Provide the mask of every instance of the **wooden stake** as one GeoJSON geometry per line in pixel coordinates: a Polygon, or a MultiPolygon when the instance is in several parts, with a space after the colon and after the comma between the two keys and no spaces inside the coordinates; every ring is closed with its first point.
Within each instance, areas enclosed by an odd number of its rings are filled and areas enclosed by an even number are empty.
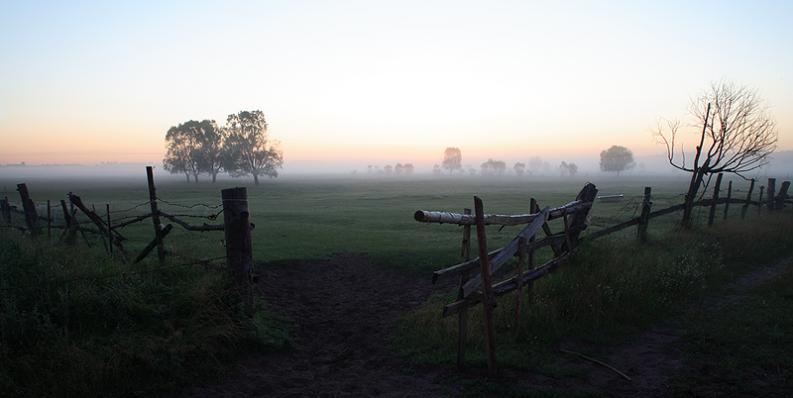
{"type": "Polygon", "coordinates": [[[488,369],[491,373],[496,371],[495,342],[493,324],[493,297],[491,289],[490,267],[488,255],[484,217],[483,203],[479,197],[474,196],[475,207],[476,229],[478,244],[478,252],[481,266],[482,286],[482,298],[484,318],[485,345],[487,356],[488,369]]]}
{"type": "Polygon", "coordinates": [[[749,189],[746,198],[745,203],[742,207],[741,212],[741,218],[744,219],[751,203],[751,199],[752,195],[754,189],[755,181],[754,179],[751,179],[749,189]]]}
{"type": "MultiPolygon", "coordinates": [[[[532,250],[528,250],[527,269],[534,269],[535,265],[535,256],[534,249],[530,249],[532,250]]],[[[540,212],[539,206],[535,198],[531,197],[530,199],[529,212],[533,214],[540,212]]],[[[527,295],[527,303],[531,302],[532,296],[532,288],[533,284],[529,284],[526,289],[527,295]]],[[[532,235],[529,239],[529,243],[532,243],[536,241],[536,235],[532,235]]]]}
{"type": "Polygon", "coordinates": [[[52,222],[51,201],[47,199],[47,236],[48,240],[51,239],[52,222]]]}
{"type": "Polygon", "coordinates": [[[64,217],[64,220],[66,227],[63,232],[62,237],[65,236],[65,242],[70,245],[74,244],[75,239],[76,235],[76,229],[75,224],[70,214],[65,201],[60,199],[60,202],[64,217]]]}
{"type": "Polygon", "coordinates": [[[714,221],[717,202],[719,198],[719,194],[721,182],[723,177],[723,173],[718,173],[716,181],[713,191],[712,202],[710,208],[708,219],[708,226],[712,226],[714,221]]]}
{"type": "Polygon", "coordinates": [[[223,207],[227,263],[230,269],[234,281],[242,296],[246,311],[251,316],[254,310],[252,278],[253,267],[250,216],[248,208],[247,191],[244,187],[225,189],[221,191],[223,207]]]}
{"type": "Polygon", "coordinates": [[[22,183],[17,185],[20,195],[24,212],[26,225],[32,236],[37,236],[41,232],[38,225],[38,216],[36,210],[35,205],[30,197],[26,184],[22,183]]]}
{"type": "MultiPolygon", "coordinates": [[[[106,205],[106,210],[107,230],[107,234],[112,243],[113,237],[113,231],[111,221],[110,206],[108,202],[106,205]]],[[[109,244],[109,253],[112,258],[113,255],[113,244],[109,244]]]]}
{"type": "Polygon", "coordinates": [[[775,201],[775,209],[783,209],[785,201],[787,198],[788,194],[787,194],[790,187],[790,181],[783,181],[778,193],[776,194],[775,201]]]}
{"type": "Polygon", "coordinates": [[[732,193],[732,182],[731,179],[728,183],[727,193],[726,198],[726,200],[723,213],[723,219],[725,220],[727,219],[729,210],[731,197],[732,193]]]}
{"type": "Polygon", "coordinates": [[[765,191],[765,187],[763,186],[761,186],[759,190],[758,209],[758,213],[761,213],[762,207],[764,202],[763,200],[763,196],[765,191]]]}
{"type": "Polygon", "coordinates": [[[147,179],[151,212],[155,236],[154,242],[156,242],[158,259],[161,266],[164,264],[165,256],[159,213],[157,203],[156,191],[153,178],[153,170],[152,166],[146,166],[147,179]]]}
{"type": "Polygon", "coordinates": [[[642,205],[641,213],[637,230],[639,240],[642,242],[647,242],[647,232],[649,221],[650,220],[649,215],[651,211],[651,187],[644,187],[644,193],[642,205]]]}
{"type": "MultiPolygon", "coordinates": [[[[468,308],[464,307],[458,314],[458,334],[457,357],[457,365],[458,369],[463,369],[465,360],[465,345],[467,338],[467,332],[468,308]]],[[[463,225],[463,236],[461,246],[461,256],[464,262],[470,260],[471,236],[471,225],[463,225]]],[[[460,274],[458,286],[458,300],[463,299],[463,287],[470,277],[467,271],[460,274]]],[[[471,215],[471,209],[465,208],[462,212],[467,215],[471,215]]]]}
{"type": "Polygon", "coordinates": [[[769,211],[773,211],[775,208],[775,202],[774,204],[775,196],[775,188],[776,178],[768,178],[767,193],[767,206],[766,206],[769,211]]]}
{"type": "Polygon", "coordinates": [[[527,245],[528,241],[524,238],[519,238],[518,259],[516,273],[516,279],[517,285],[515,319],[516,331],[519,330],[521,318],[523,296],[522,295],[522,285],[523,265],[527,263],[528,256],[527,253],[527,245]]]}

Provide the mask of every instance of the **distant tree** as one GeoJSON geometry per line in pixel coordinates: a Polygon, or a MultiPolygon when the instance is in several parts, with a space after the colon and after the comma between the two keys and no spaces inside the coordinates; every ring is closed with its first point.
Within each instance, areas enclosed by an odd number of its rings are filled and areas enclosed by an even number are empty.
{"type": "Polygon", "coordinates": [[[394,172],[396,175],[400,175],[402,174],[404,170],[404,166],[400,163],[397,163],[394,167],[394,172]]]}
{"type": "Polygon", "coordinates": [[[444,158],[442,164],[443,169],[449,170],[449,175],[456,171],[461,171],[462,169],[461,163],[462,157],[460,149],[455,147],[448,147],[444,152],[444,158]]]}
{"type": "Polygon", "coordinates": [[[506,171],[506,163],[503,161],[497,161],[489,158],[486,162],[482,163],[480,167],[482,176],[491,176],[495,175],[499,176],[504,174],[506,171]]]}
{"type": "Polygon", "coordinates": [[[537,156],[533,156],[529,158],[528,167],[529,171],[533,174],[539,174],[544,172],[546,173],[550,171],[550,164],[542,159],[541,157],[537,156]]]}
{"type": "Polygon", "coordinates": [[[468,174],[471,176],[476,176],[477,172],[477,169],[469,165],[468,167],[467,165],[468,174]]]}
{"type": "Polygon", "coordinates": [[[277,170],[283,166],[283,156],[270,141],[267,130],[267,123],[263,113],[258,110],[253,111],[242,111],[236,114],[229,115],[227,119],[227,126],[228,134],[226,140],[226,148],[224,160],[224,168],[233,176],[253,175],[255,184],[259,185],[259,176],[266,176],[272,178],[279,176],[277,170]]]}
{"type": "Polygon", "coordinates": [[[203,168],[202,160],[201,137],[201,122],[191,120],[170,128],[167,132],[165,137],[167,150],[163,163],[164,169],[172,173],[184,173],[189,183],[191,175],[197,183],[198,177],[203,168]]]}
{"type": "Polygon", "coordinates": [[[578,166],[574,163],[568,163],[564,161],[562,161],[558,168],[559,171],[562,176],[567,176],[572,177],[576,175],[578,170],[578,166]]]}
{"type": "Polygon", "coordinates": [[[657,134],[666,146],[668,163],[675,168],[691,174],[690,183],[686,193],[682,224],[683,228],[690,228],[693,206],[697,196],[706,189],[711,177],[719,173],[731,173],[745,178],[744,174],[762,167],[768,163],[770,156],[776,148],[778,133],[776,121],[769,115],[762,99],[755,90],[725,82],[713,83],[709,89],[691,103],[689,111],[698,125],[702,126],[694,152],[693,163],[686,163],[685,151],[682,145],[676,147],[677,134],[680,125],[679,121],[667,121],[668,132],[659,124],[657,134]]]}
{"type": "Polygon", "coordinates": [[[226,130],[219,127],[214,120],[202,120],[197,127],[197,136],[199,147],[199,154],[200,158],[199,165],[200,171],[208,173],[211,177],[213,183],[216,182],[216,178],[223,167],[225,153],[224,149],[226,130]]]}
{"type": "Polygon", "coordinates": [[[441,167],[437,164],[436,163],[433,167],[433,172],[432,170],[433,175],[437,175],[436,176],[441,174],[441,167]]]}
{"type": "Polygon", "coordinates": [[[413,163],[405,163],[403,166],[404,174],[407,175],[412,175],[414,171],[414,166],[411,164],[413,163]]]}
{"type": "Polygon", "coordinates": [[[517,176],[522,176],[525,174],[526,166],[524,163],[520,162],[516,162],[513,168],[514,171],[517,176]]]}
{"type": "Polygon", "coordinates": [[[614,145],[600,153],[600,169],[605,172],[616,172],[618,176],[622,171],[633,168],[635,165],[632,152],[627,148],[622,146],[614,145]]]}
{"type": "Polygon", "coordinates": [[[373,172],[373,167],[374,169],[373,165],[368,165],[367,168],[367,174],[372,174],[373,172]]]}
{"type": "Polygon", "coordinates": [[[384,171],[386,175],[391,175],[393,172],[393,166],[389,165],[385,165],[387,166],[384,166],[384,171]]]}

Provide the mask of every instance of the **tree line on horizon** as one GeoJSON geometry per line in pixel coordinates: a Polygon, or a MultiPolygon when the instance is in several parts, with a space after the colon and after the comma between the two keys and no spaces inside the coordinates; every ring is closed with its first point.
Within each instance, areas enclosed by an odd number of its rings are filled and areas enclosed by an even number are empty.
{"type": "Polygon", "coordinates": [[[253,176],[255,184],[259,185],[259,177],[264,176],[274,178],[278,176],[278,170],[283,164],[283,156],[277,145],[270,140],[267,129],[267,123],[262,111],[254,110],[228,115],[225,126],[219,126],[214,120],[188,121],[172,127],[167,132],[165,138],[167,150],[163,163],[165,169],[173,174],[183,173],[189,183],[191,178],[197,183],[200,174],[210,174],[212,182],[216,181],[217,175],[224,171],[233,177],[253,176]]]}

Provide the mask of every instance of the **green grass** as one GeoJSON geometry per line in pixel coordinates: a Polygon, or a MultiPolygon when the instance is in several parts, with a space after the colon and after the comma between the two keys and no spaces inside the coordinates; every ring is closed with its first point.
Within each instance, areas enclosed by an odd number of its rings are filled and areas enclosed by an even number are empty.
{"type": "Polygon", "coordinates": [[[12,232],[0,232],[0,396],[146,396],[171,392],[198,378],[217,375],[239,350],[246,348],[261,349],[280,347],[288,343],[287,327],[261,310],[251,321],[242,312],[239,298],[229,287],[225,271],[193,267],[157,267],[150,264],[132,266],[116,263],[94,250],[72,249],[29,241],[12,232]]]}

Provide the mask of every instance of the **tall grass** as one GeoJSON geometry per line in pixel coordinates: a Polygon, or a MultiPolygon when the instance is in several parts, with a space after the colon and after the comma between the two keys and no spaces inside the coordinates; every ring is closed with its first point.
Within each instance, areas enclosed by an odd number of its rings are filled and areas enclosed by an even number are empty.
{"type": "MultiPolygon", "coordinates": [[[[555,273],[534,283],[526,297],[519,325],[515,321],[516,292],[500,297],[494,313],[499,363],[511,367],[542,370],[545,355],[565,340],[611,342],[635,332],[660,319],[679,312],[689,301],[717,288],[737,274],[748,271],[788,251],[793,243],[793,218],[785,212],[778,217],[766,217],[724,222],[713,228],[701,228],[693,231],[673,230],[652,235],[650,243],[640,244],[632,237],[607,238],[583,245],[568,264],[555,273]]],[[[395,341],[396,347],[407,357],[421,363],[453,363],[456,357],[457,316],[440,319],[443,304],[453,301],[453,292],[432,296],[425,305],[402,319],[395,341]]],[[[479,306],[470,311],[466,358],[475,366],[484,364],[481,310],[479,306]]]]}
{"type": "Polygon", "coordinates": [[[213,375],[239,349],[284,343],[286,336],[261,312],[252,320],[243,315],[239,298],[230,288],[225,271],[197,266],[131,266],[119,264],[92,250],[39,244],[10,233],[4,233],[0,238],[0,396],[128,396],[156,394],[171,391],[199,376],[213,375]]]}

